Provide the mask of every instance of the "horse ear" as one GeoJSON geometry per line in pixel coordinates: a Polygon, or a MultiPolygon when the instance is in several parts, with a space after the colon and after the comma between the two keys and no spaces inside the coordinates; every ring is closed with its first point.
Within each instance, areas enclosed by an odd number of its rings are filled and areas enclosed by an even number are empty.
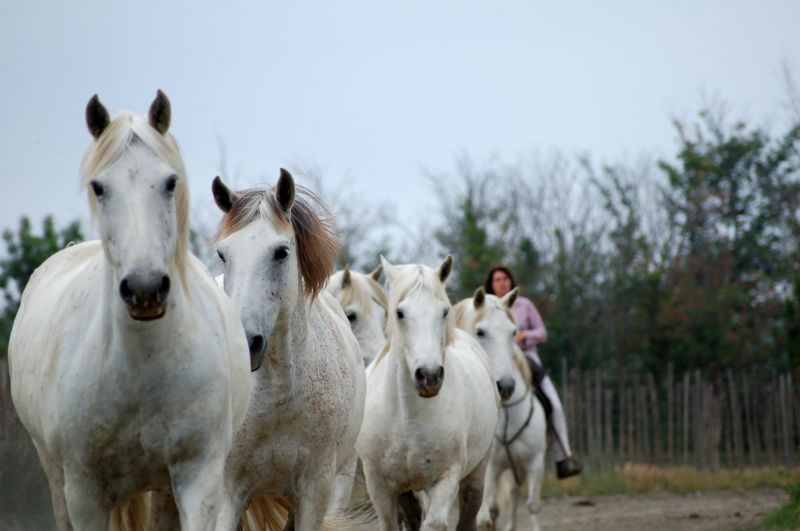
{"type": "Polygon", "coordinates": [[[382,254],[380,257],[381,264],[380,268],[381,267],[388,283],[391,284],[392,281],[395,275],[395,268],[392,264],[388,262],[382,254]]]}
{"type": "Polygon", "coordinates": [[[515,288],[503,297],[503,301],[506,306],[510,309],[513,305],[517,298],[519,294],[519,288],[515,286],[515,288]]]}
{"type": "Polygon", "coordinates": [[[479,309],[484,304],[485,300],[485,292],[483,287],[480,287],[475,290],[473,297],[473,304],[475,309],[479,309]]]}
{"type": "Polygon", "coordinates": [[[155,98],[150,107],[148,115],[150,125],[160,133],[163,135],[168,131],[171,118],[171,105],[169,100],[165,94],[159,89],[155,98]]]}
{"type": "Polygon", "coordinates": [[[219,176],[214,178],[212,185],[212,192],[215,202],[220,209],[225,213],[230,211],[237,199],[236,194],[225,185],[219,176]]]}
{"type": "Polygon", "coordinates": [[[351,277],[351,273],[349,267],[349,263],[345,268],[343,273],[342,284],[342,288],[344,288],[350,286],[352,281],[351,277]]]}
{"type": "Polygon", "coordinates": [[[383,271],[382,265],[379,265],[369,274],[375,282],[379,282],[381,275],[383,271]]]}
{"type": "Polygon", "coordinates": [[[452,271],[453,259],[449,254],[440,265],[437,270],[437,274],[441,282],[444,284],[448,278],[452,271]]]}
{"type": "Polygon", "coordinates": [[[275,190],[276,199],[284,212],[288,212],[291,208],[295,200],[295,186],[293,176],[285,169],[281,167],[279,178],[275,190]]]}
{"type": "Polygon", "coordinates": [[[88,128],[93,137],[96,139],[101,135],[110,123],[110,117],[108,111],[99,100],[98,96],[95,94],[89,101],[86,108],[86,119],[88,128]]]}

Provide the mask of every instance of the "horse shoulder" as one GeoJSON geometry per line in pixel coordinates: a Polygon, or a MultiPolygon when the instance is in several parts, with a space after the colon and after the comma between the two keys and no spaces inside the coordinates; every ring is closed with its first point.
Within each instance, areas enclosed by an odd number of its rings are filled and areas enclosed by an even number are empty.
{"type": "Polygon", "coordinates": [[[51,256],[34,272],[23,294],[20,308],[16,316],[9,341],[9,361],[11,376],[11,388],[15,406],[21,418],[36,423],[36,431],[43,437],[49,423],[57,423],[58,415],[41,415],[42,412],[56,412],[59,402],[57,395],[61,386],[55,385],[61,373],[66,372],[72,358],[60,360],[60,353],[75,350],[68,345],[89,341],[84,336],[92,321],[92,310],[96,314],[96,306],[87,305],[86,300],[97,300],[101,281],[103,258],[100,242],[86,242],[65,249],[51,256]]]}

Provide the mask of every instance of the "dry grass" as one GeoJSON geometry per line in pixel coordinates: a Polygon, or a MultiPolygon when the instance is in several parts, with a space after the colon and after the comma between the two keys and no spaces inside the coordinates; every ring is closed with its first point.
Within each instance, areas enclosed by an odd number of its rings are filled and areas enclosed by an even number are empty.
{"type": "Polygon", "coordinates": [[[800,483],[800,468],[770,467],[725,470],[715,473],[690,467],[661,467],[628,463],[599,473],[585,473],[577,477],[559,481],[552,477],[546,476],[543,487],[543,496],[585,496],[615,494],[641,494],[655,492],[667,492],[684,493],[704,491],[737,490],[744,490],[760,488],[777,488],[786,489],[793,485],[800,483]]]}

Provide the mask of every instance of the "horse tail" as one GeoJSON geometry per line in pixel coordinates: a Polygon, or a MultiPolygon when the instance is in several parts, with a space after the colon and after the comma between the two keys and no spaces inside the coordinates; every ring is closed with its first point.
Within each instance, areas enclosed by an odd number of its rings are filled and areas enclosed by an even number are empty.
{"type": "Polygon", "coordinates": [[[242,516],[240,522],[243,531],[282,531],[285,527],[289,519],[289,514],[292,507],[286,499],[281,497],[261,496],[252,500],[247,510],[242,516]]]}
{"type": "MultiPolygon", "coordinates": [[[[261,496],[254,499],[240,519],[240,524],[243,531],[282,531],[286,526],[292,506],[284,497],[261,496]]],[[[370,502],[367,500],[352,508],[336,515],[326,517],[323,526],[324,531],[372,531],[376,528],[377,516],[370,502]]]]}
{"type": "Polygon", "coordinates": [[[369,499],[366,499],[355,506],[332,515],[326,516],[323,527],[324,531],[372,531],[378,527],[377,522],[377,516],[373,507],[369,499]]]}
{"type": "Polygon", "coordinates": [[[143,492],[130,499],[117,504],[112,510],[109,519],[108,531],[148,531],[150,522],[151,502],[151,492],[143,492]]]}

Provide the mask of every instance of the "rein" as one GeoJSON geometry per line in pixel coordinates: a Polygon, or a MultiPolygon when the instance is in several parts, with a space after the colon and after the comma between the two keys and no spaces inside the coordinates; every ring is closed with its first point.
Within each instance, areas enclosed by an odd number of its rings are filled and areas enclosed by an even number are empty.
{"type": "Polygon", "coordinates": [[[499,438],[495,433],[495,439],[503,445],[512,470],[515,482],[518,486],[522,484],[522,478],[519,477],[516,464],[510,450],[510,446],[522,433],[528,426],[532,418],[534,411],[534,394],[529,387],[521,398],[512,403],[502,404],[504,419],[503,437],[499,438]],[[522,403],[529,396],[530,407],[526,420],[522,425],[510,439],[508,437],[508,432],[509,418],[508,409],[522,403]]]}

